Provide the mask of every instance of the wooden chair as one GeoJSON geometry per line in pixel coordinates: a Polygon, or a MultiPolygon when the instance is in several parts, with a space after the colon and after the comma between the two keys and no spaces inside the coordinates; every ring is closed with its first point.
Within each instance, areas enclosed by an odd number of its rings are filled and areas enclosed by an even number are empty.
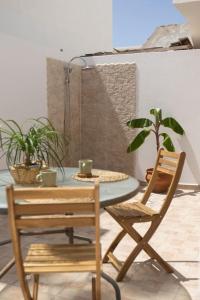
{"type": "Polygon", "coordinates": [[[14,189],[13,186],[7,187],[8,212],[17,272],[23,294],[25,300],[36,300],[38,294],[39,274],[44,273],[79,272],[93,272],[92,283],[92,291],[93,299],[100,300],[100,282],[101,264],[100,243],[99,220],[99,184],[94,185],[96,186],[84,187],[43,188],[24,188],[14,189]],[[71,227],[85,227],[92,226],[95,230],[95,243],[89,244],[31,244],[24,260],[22,255],[20,230],[26,230],[64,227],[62,226],[71,227]],[[33,291],[32,296],[26,279],[26,274],[33,274],[33,291]],[[67,216],[64,212],[71,212],[67,216]]]}
{"type": "Polygon", "coordinates": [[[105,208],[108,213],[119,223],[122,229],[113,241],[107,251],[103,259],[103,262],[111,262],[118,272],[116,280],[118,281],[122,281],[132,263],[141,251],[144,250],[151,258],[156,260],[167,272],[173,272],[172,267],[165,261],[161,257],[151,246],[148,242],[153,235],[161,222],[167,211],[173,198],[175,192],[181,175],[185,157],[185,152],[178,153],[165,151],[161,149],[158,154],[153,174],[145,193],[141,201],[132,203],[123,203],[105,208]],[[156,211],[148,206],[148,201],[154,187],[159,170],[160,171],[170,175],[172,179],[171,184],[159,210],[156,211]],[[124,238],[127,233],[137,244],[136,246],[127,258],[124,263],[118,260],[116,256],[113,253],[120,241],[124,238]],[[150,225],[143,237],[133,228],[133,224],[141,222],[150,222],[150,225]]]}

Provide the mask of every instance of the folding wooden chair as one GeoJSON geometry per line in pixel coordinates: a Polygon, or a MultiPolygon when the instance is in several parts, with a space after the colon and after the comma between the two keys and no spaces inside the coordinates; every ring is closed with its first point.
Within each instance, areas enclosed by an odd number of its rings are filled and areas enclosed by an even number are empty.
{"type": "Polygon", "coordinates": [[[124,203],[112,206],[106,207],[106,211],[119,223],[122,229],[113,241],[107,251],[103,259],[103,262],[111,262],[118,272],[116,280],[118,281],[122,281],[132,263],[141,251],[144,250],[151,258],[156,260],[168,273],[173,272],[172,267],[165,261],[161,257],[150,245],[149,241],[155,232],[161,222],[167,211],[173,198],[175,192],[181,175],[185,157],[185,152],[178,153],[165,151],[161,149],[158,154],[153,174],[145,193],[141,201],[132,203],[124,203]],[[171,184],[165,196],[159,211],[155,211],[147,205],[150,196],[154,187],[159,170],[160,171],[170,175],[172,179],[171,184]],[[120,242],[125,236],[127,234],[135,240],[137,244],[136,246],[127,258],[124,263],[118,260],[116,256],[113,253],[120,242]],[[141,222],[151,222],[149,227],[143,237],[133,228],[133,224],[141,222]]]}
{"type": "Polygon", "coordinates": [[[39,274],[44,273],[79,272],[93,272],[92,283],[92,291],[93,299],[100,300],[100,281],[101,265],[99,221],[99,187],[97,183],[94,187],[74,187],[52,188],[24,188],[14,189],[13,186],[7,187],[8,212],[17,272],[23,294],[25,300],[36,300],[38,292],[39,274]],[[92,226],[95,230],[95,243],[89,244],[31,244],[24,260],[22,255],[20,230],[26,230],[64,227],[62,226],[71,227],[85,227],[92,226]],[[31,294],[26,278],[26,274],[33,274],[33,293],[31,294]],[[66,216],[65,212],[73,213],[66,216]]]}

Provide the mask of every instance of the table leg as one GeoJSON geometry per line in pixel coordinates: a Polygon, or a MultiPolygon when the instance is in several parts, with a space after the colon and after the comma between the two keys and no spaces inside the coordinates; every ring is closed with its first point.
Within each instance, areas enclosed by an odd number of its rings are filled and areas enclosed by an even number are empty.
{"type": "Polygon", "coordinates": [[[0,246],[2,246],[12,242],[9,238],[8,240],[5,240],[0,242],[0,246]]]}
{"type": "Polygon", "coordinates": [[[115,291],[116,300],[121,300],[121,293],[118,285],[116,281],[111,277],[107,274],[103,272],[101,272],[101,274],[102,278],[103,278],[110,283],[113,287],[115,291]]]}
{"type": "Polygon", "coordinates": [[[70,228],[66,228],[65,234],[67,235],[69,239],[69,243],[72,244],[74,243],[74,239],[78,239],[81,240],[89,242],[87,243],[92,243],[92,240],[89,238],[83,236],[75,235],[74,232],[74,228],[72,227],[70,228]]]}
{"type": "MultiPolygon", "coordinates": [[[[0,279],[10,270],[15,263],[15,259],[13,257],[0,271],[0,279]]],[[[5,240],[0,242],[0,246],[2,246],[8,244],[12,242],[9,238],[8,240],[5,240]]]]}
{"type": "Polygon", "coordinates": [[[13,257],[0,271],[0,279],[10,270],[15,263],[15,259],[13,257]]]}

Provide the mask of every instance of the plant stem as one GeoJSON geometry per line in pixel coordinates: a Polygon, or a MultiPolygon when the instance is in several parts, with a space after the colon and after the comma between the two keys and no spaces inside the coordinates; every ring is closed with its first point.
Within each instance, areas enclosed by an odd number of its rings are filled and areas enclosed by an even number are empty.
{"type": "Polygon", "coordinates": [[[156,143],[157,153],[160,147],[159,136],[159,134],[160,122],[157,122],[155,126],[153,127],[155,127],[155,131],[156,143]]]}
{"type": "Polygon", "coordinates": [[[25,156],[25,161],[24,162],[26,166],[30,166],[31,164],[30,155],[26,153],[25,156]]]}

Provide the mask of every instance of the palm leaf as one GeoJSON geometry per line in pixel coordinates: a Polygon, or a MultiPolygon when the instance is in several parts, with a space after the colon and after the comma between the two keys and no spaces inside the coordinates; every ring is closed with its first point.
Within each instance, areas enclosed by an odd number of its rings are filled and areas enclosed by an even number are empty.
{"type": "Polygon", "coordinates": [[[161,133],[160,136],[162,136],[164,138],[162,143],[165,148],[169,151],[174,152],[175,150],[175,148],[171,139],[167,133],[161,133]]]}
{"type": "Polygon", "coordinates": [[[129,153],[134,151],[140,147],[144,142],[146,138],[150,134],[151,130],[145,130],[147,129],[143,130],[134,138],[134,139],[129,145],[127,149],[128,154],[129,153]]]}
{"type": "Polygon", "coordinates": [[[133,119],[127,122],[127,126],[130,128],[142,128],[151,126],[153,123],[150,119],[144,118],[140,118],[136,119],[133,119]]]}
{"type": "Polygon", "coordinates": [[[162,119],[162,110],[159,108],[154,108],[150,110],[150,114],[154,115],[154,116],[159,123],[162,119]]]}
{"type": "Polygon", "coordinates": [[[180,124],[173,118],[172,117],[168,117],[168,118],[163,119],[161,123],[164,127],[167,127],[171,129],[178,134],[183,135],[184,133],[184,131],[180,124]]]}

